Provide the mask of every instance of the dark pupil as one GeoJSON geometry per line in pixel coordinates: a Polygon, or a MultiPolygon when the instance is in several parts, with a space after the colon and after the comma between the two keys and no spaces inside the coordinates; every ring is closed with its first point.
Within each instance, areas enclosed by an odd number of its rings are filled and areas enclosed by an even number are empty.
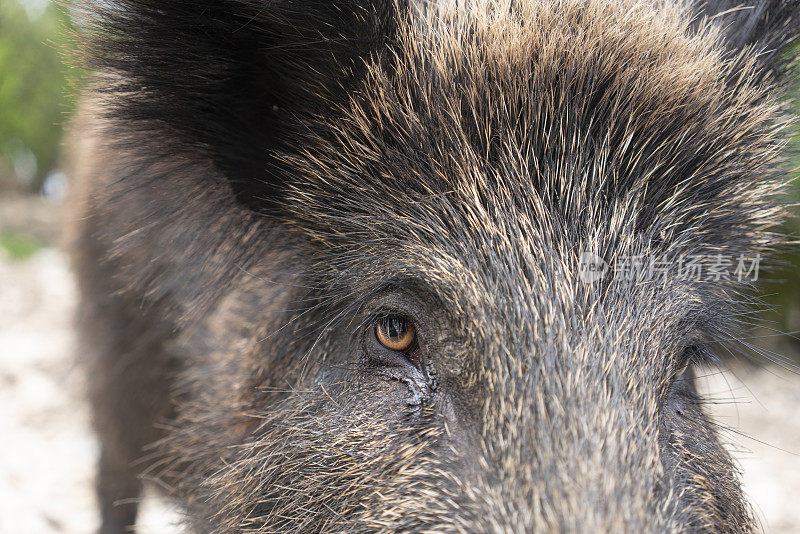
{"type": "Polygon", "coordinates": [[[384,329],[386,337],[393,340],[402,338],[407,333],[407,325],[405,319],[398,317],[389,317],[384,319],[384,329]]]}

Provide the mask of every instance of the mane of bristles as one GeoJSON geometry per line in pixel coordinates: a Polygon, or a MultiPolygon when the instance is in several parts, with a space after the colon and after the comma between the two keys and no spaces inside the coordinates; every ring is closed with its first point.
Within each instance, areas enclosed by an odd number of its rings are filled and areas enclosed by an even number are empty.
{"type": "Polygon", "coordinates": [[[490,211],[510,202],[536,220],[561,221],[572,227],[607,224],[623,210],[636,222],[636,231],[668,244],[717,244],[723,234],[731,252],[770,245],[762,230],[783,216],[775,201],[785,177],[778,158],[787,138],[787,116],[778,99],[781,89],[760,74],[759,56],[752,47],[731,55],[723,45],[723,31],[707,20],[698,23],[691,8],[666,2],[543,1],[543,2],[477,1],[424,3],[400,26],[397,46],[385,57],[369,66],[364,88],[347,104],[342,121],[318,124],[297,156],[287,156],[297,170],[289,205],[303,226],[324,242],[346,235],[417,233],[435,240],[447,218],[478,202],[490,211]],[[439,212],[434,221],[427,200],[436,197],[439,212]]]}

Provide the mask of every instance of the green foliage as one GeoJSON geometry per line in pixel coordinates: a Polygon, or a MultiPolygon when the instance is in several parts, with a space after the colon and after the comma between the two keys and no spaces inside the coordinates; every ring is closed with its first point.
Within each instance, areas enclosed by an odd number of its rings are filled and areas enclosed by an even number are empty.
{"type": "MultiPolygon", "coordinates": [[[[793,204],[790,218],[776,231],[787,236],[788,245],[777,254],[769,258],[759,290],[768,309],[761,314],[761,319],[771,327],[786,331],[800,329],[800,324],[795,324],[798,316],[796,312],[800,307],[800,245],[800,188],[800,128],[795,123],[795,135],[789,151],[790,156],[788,164],[792,170],[793,180],[788,192],[788,201],[793,204]]],[[[792,110],[795,116],[800,115],[800,79],[793,83],[790,94],[792,110]]],[[[800,43],[789,54],[795,57],[800,57],[800,43]]]]}
{"type": "Polygon", "coordinates": [[[63,50],[67,49],[65,31],[68,26],[68,18],[61,9],[43,1],[23,0],[0,0],[0,168],[10,169],[27,161],[32,187],[37,187],[46,174],[58,165],[63,125],[72,106],[66,96],[67,70],[62,57],[63,50]]]}
{"type": "Polygon", "coordinates": [[[12,232],[0,233],[0,251],[13,260],[23,260],[30,257],[44,246],[44,243],[35,237],[24,234],[12,232]]]}

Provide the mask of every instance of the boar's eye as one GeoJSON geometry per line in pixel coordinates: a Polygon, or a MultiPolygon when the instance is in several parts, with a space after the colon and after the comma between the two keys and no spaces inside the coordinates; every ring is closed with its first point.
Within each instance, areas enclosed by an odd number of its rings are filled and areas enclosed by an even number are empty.
{"type": "Polygon", "coordinates": [[[401,316],[392,315],[378,318],[376,325],[376,336],[381,345],[391,350],[401,352],[410,349],[413,345],[416,338],[415,328],[407,319],[401,316]]]}

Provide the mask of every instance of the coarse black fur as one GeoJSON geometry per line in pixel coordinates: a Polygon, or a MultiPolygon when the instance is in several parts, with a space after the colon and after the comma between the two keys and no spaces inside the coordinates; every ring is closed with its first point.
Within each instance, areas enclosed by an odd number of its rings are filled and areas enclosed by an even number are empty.
{"type": "Polygon", "coordinates": [[[185,510],[187,526],[199,532],[531,532],[750,532],[756,527],[736,472],[694,390],[692,365],[710,360],[717,340],[736,336],[739,299],[750,287],[737,279],[650,278],[586,280],[578,272],[583,251],[611,261],[630,256],[645,261],[755,256],[780,243],[767,229],[784,217],[780,197],[785,178],[781,155],[788,138],[788,117],[781,99],[793,65],[787,52],[799,27],[797,2],[763,2],[732,12],[726,2],[606,1],[314,2],[289,0],[204,2],[123,0],[81,6],[87,64],[97,71],[74,126],[76,264],[83,295],[81,316],[96,424],[102,445],[98,483],[104,532],[120,532],[134,524],[141,474],[158,482],[185,510]],[[417,328],[413,355],[389,351],[376,340],[374,324],[386,315],[401,315],[417,328]]]}
{"type": "Polygon", "coordinates": [[[257,208],[270,199],[284,179],[274,154],[292,141],[303,121],[314,115],[330,115],[345,98],[364,68],[366,58],[376,54],[392,37],[396,5],[391,1],[246,2],[225,0],[217,2],[174,1],[168,4],[155,0],[89,5],[84,13],[95,33],[88,43],[87,66],[111,77],[98,85],[96,90],[114,101],[113,112],[117,119],[144,133],[156,131],[164,133],[162,151],[168,154],[176,144],[203,152],[224,172],[241,201],[257,208]]]}

